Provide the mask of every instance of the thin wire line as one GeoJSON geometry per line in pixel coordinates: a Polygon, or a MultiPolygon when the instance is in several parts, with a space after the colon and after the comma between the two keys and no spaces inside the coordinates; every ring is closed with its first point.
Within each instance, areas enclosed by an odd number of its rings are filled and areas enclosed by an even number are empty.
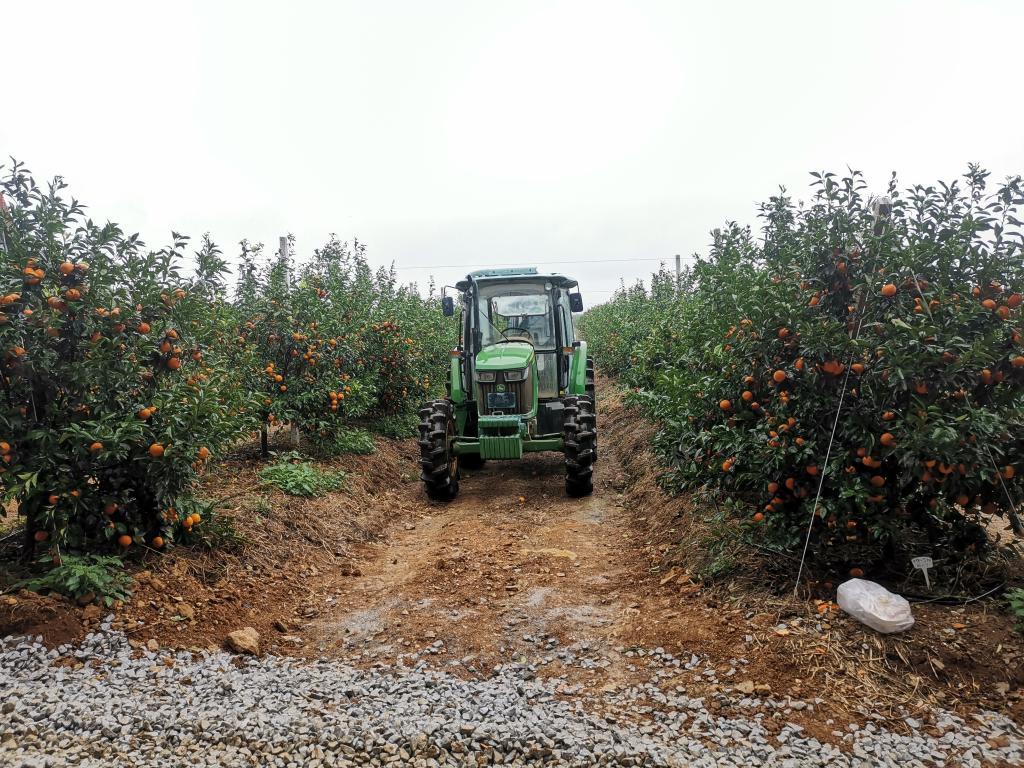
{"type": "MultiPolygon", "coordinates": [[[[828,447],[826,453],[817,491],[809,522],[794,588],[794,597],[798,594],[799,586],[816,515],[824,482],[828,469],[828,464],[842,410],[851,370],[851,365],[853,357],[853,351],[847,359],[846,372],[828,447]]],[[[863,320],[863,314],[858,325],[857,334],[858,336],[863,320]]]]}
{"type": "MultiPolygon", "coordinates": [[[[661,261],[667,263],[668,257],[662,258],[644,257],[642,258],[606,259],[588,260],[559,260],[543,262],[533,262],[538,266],[546,266],[558,264],[582,264],[644,262],[661,261]]],[[[394,268],[407,270],[416,269],[476,268],[500,268],[506,266],[513,267],[521,265],[516,263],[500,263],[484,265],[470,264],[413,265],[398,265],[394,268]]]]}
{"type": "MultiPolygon", "coordinates": [[[[815,519],[819,505],[821,495],[828,468],[828,464],[844,402],[852,367],[852,363],[855,351],[851,350],[846,362],[846,371],[834,422],[822,469],[818,488],[809,522],[794,588],[794,597],[798,596],[800,583],[815,519]]],[[[861,305],[857,328],[852,337],[858,339],[867,311],[867,295],[861,305]]],[[[875,237],[880,236],[881,232],[878,228],[882,221],[881,217],[877,217],[873,228],[875,237]]],[[[877,245],[871,267],[871,274],[875,273],[878,258],[877,245]]]]}

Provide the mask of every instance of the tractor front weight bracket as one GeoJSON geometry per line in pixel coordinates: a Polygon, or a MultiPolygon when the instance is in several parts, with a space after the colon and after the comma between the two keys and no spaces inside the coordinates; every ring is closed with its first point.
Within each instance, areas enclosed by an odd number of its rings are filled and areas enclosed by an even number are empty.
{"type": "Polygon", "coordinates": [[[519,435],[484,435],[479,438],[458,438],[454,444],[454,453],[459,455],[470,454],[477,454],[486,459],[520,459],[524,453],[550,451],[563,452],[563,438],[559,435],[544,436],[530,439],[524,439],[519,435]]]}

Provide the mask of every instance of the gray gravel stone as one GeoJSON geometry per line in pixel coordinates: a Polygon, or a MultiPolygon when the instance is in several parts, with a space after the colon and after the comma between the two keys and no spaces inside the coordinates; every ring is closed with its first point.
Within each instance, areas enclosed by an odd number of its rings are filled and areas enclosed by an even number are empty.
{"type": "MultiPolygon", "coordinates": [[[[980,712],[969,724],[951,712],[930,712],[928,733],[908,717],[897,731],[887,731],[882,722],[835,731],[844,748],[809,737],[794,723],[767,731],[766,724],[805,702],[736,698],[718,692],[708,699],[688,697],[681,685],[664,691],[654,682],[616,687],[594,694],[561,678],[537,679],[535,665],[511,662],[497,666],[488,680],[464,680],[419,662],[414,668],[377,664],[367,671],[333,660],[305,661],[279,657],[241,657],[218,651],[153,653],[132,647],[123,635],[108,629],[88,635],[80,646],[60,649],[61,663],[34,638],[0,639],[0,691],[4,692],[0,728],[0,765],[157,766],[450,766],[503,764],[525,766],[871,766],[1019,764],[1024,758],[1024,735],[1012,721],[992,712],[980,712]],[[162,661],[173,655],[172,667],[162,661]]],[[[635,651],[641,665],[671,666],[672,658],[662,650],[635,651]]]]}

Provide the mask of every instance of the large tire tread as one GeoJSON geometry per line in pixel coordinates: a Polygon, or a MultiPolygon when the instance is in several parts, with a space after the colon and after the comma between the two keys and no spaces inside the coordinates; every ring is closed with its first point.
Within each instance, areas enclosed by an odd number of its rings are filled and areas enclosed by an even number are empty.
{"type": "Polygon", "coordinates": [[[433,500],[447,502],[455,499],[459,489],[459,463],[450,452],[449,440],[455,435],[453,406],[448,400],[435,400],[419,411],[420,418],[418,443],[421,451],[420,463],[422,470],[420,476],[428,496],[433,500]]]}
{"type": "Polygon", "coordinates": [[[587,395],[566,397],[564,401],[563,437],[566,473],[566,493],[574,498],[589,495],[593,490],[593,465],[596,460],[596,418],[594,414],[594,403],[587,395]]]}
{"type": "MultiPolygon", "coordinates": [[[[596,374],[594,361],[592,357],[588,357],[586,366],[585,393],[589,398],[593,406],[593,413],[588,415],[586,419],[581,419],[581,423],[587,424],[594,429],[596,435],[596,407],[597,403],[596,394],[596,374]]],[[[597,449],[596,438],[595,436],[593,447],[594,455],[596,461],[597,449]]]]}

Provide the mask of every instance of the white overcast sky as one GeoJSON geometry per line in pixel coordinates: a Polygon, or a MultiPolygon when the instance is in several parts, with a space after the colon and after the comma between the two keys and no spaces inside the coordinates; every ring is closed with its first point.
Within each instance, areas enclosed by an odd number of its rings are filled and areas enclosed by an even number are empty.
{"type": "Polygon", "coordinates": [[[592,2],[136,2],[4,2],[0,11],[0,60],[4,81],[0,112],[0,155],[24,160],[40,179],[61,173],[96,218],[116,220],[154,246],[166,242],[171,229],[197,237],[208,230],[234,262],[241,238],[264,242],[273,251],[279,234],[295,233],[300,257],[333,233],[365,241],[374,264],[398,264],[402,280],[451,282],[472,267],[538,263],[579,277],[588,304],[603,300],[620,282],[647,276],[660,259],[705,249],[709,230],[729,219],[753,223],[756,205],[783,185],[804,196],[810,170],[860,168],[880,191],[894,169],[906,183],[954,178],[972,161],[982,162],[998,178],[1024,171],[1024,105],[1021,49],[1023,2],[592,2]],[[453,263],[463,268],[411,269],[453,263]]]}

